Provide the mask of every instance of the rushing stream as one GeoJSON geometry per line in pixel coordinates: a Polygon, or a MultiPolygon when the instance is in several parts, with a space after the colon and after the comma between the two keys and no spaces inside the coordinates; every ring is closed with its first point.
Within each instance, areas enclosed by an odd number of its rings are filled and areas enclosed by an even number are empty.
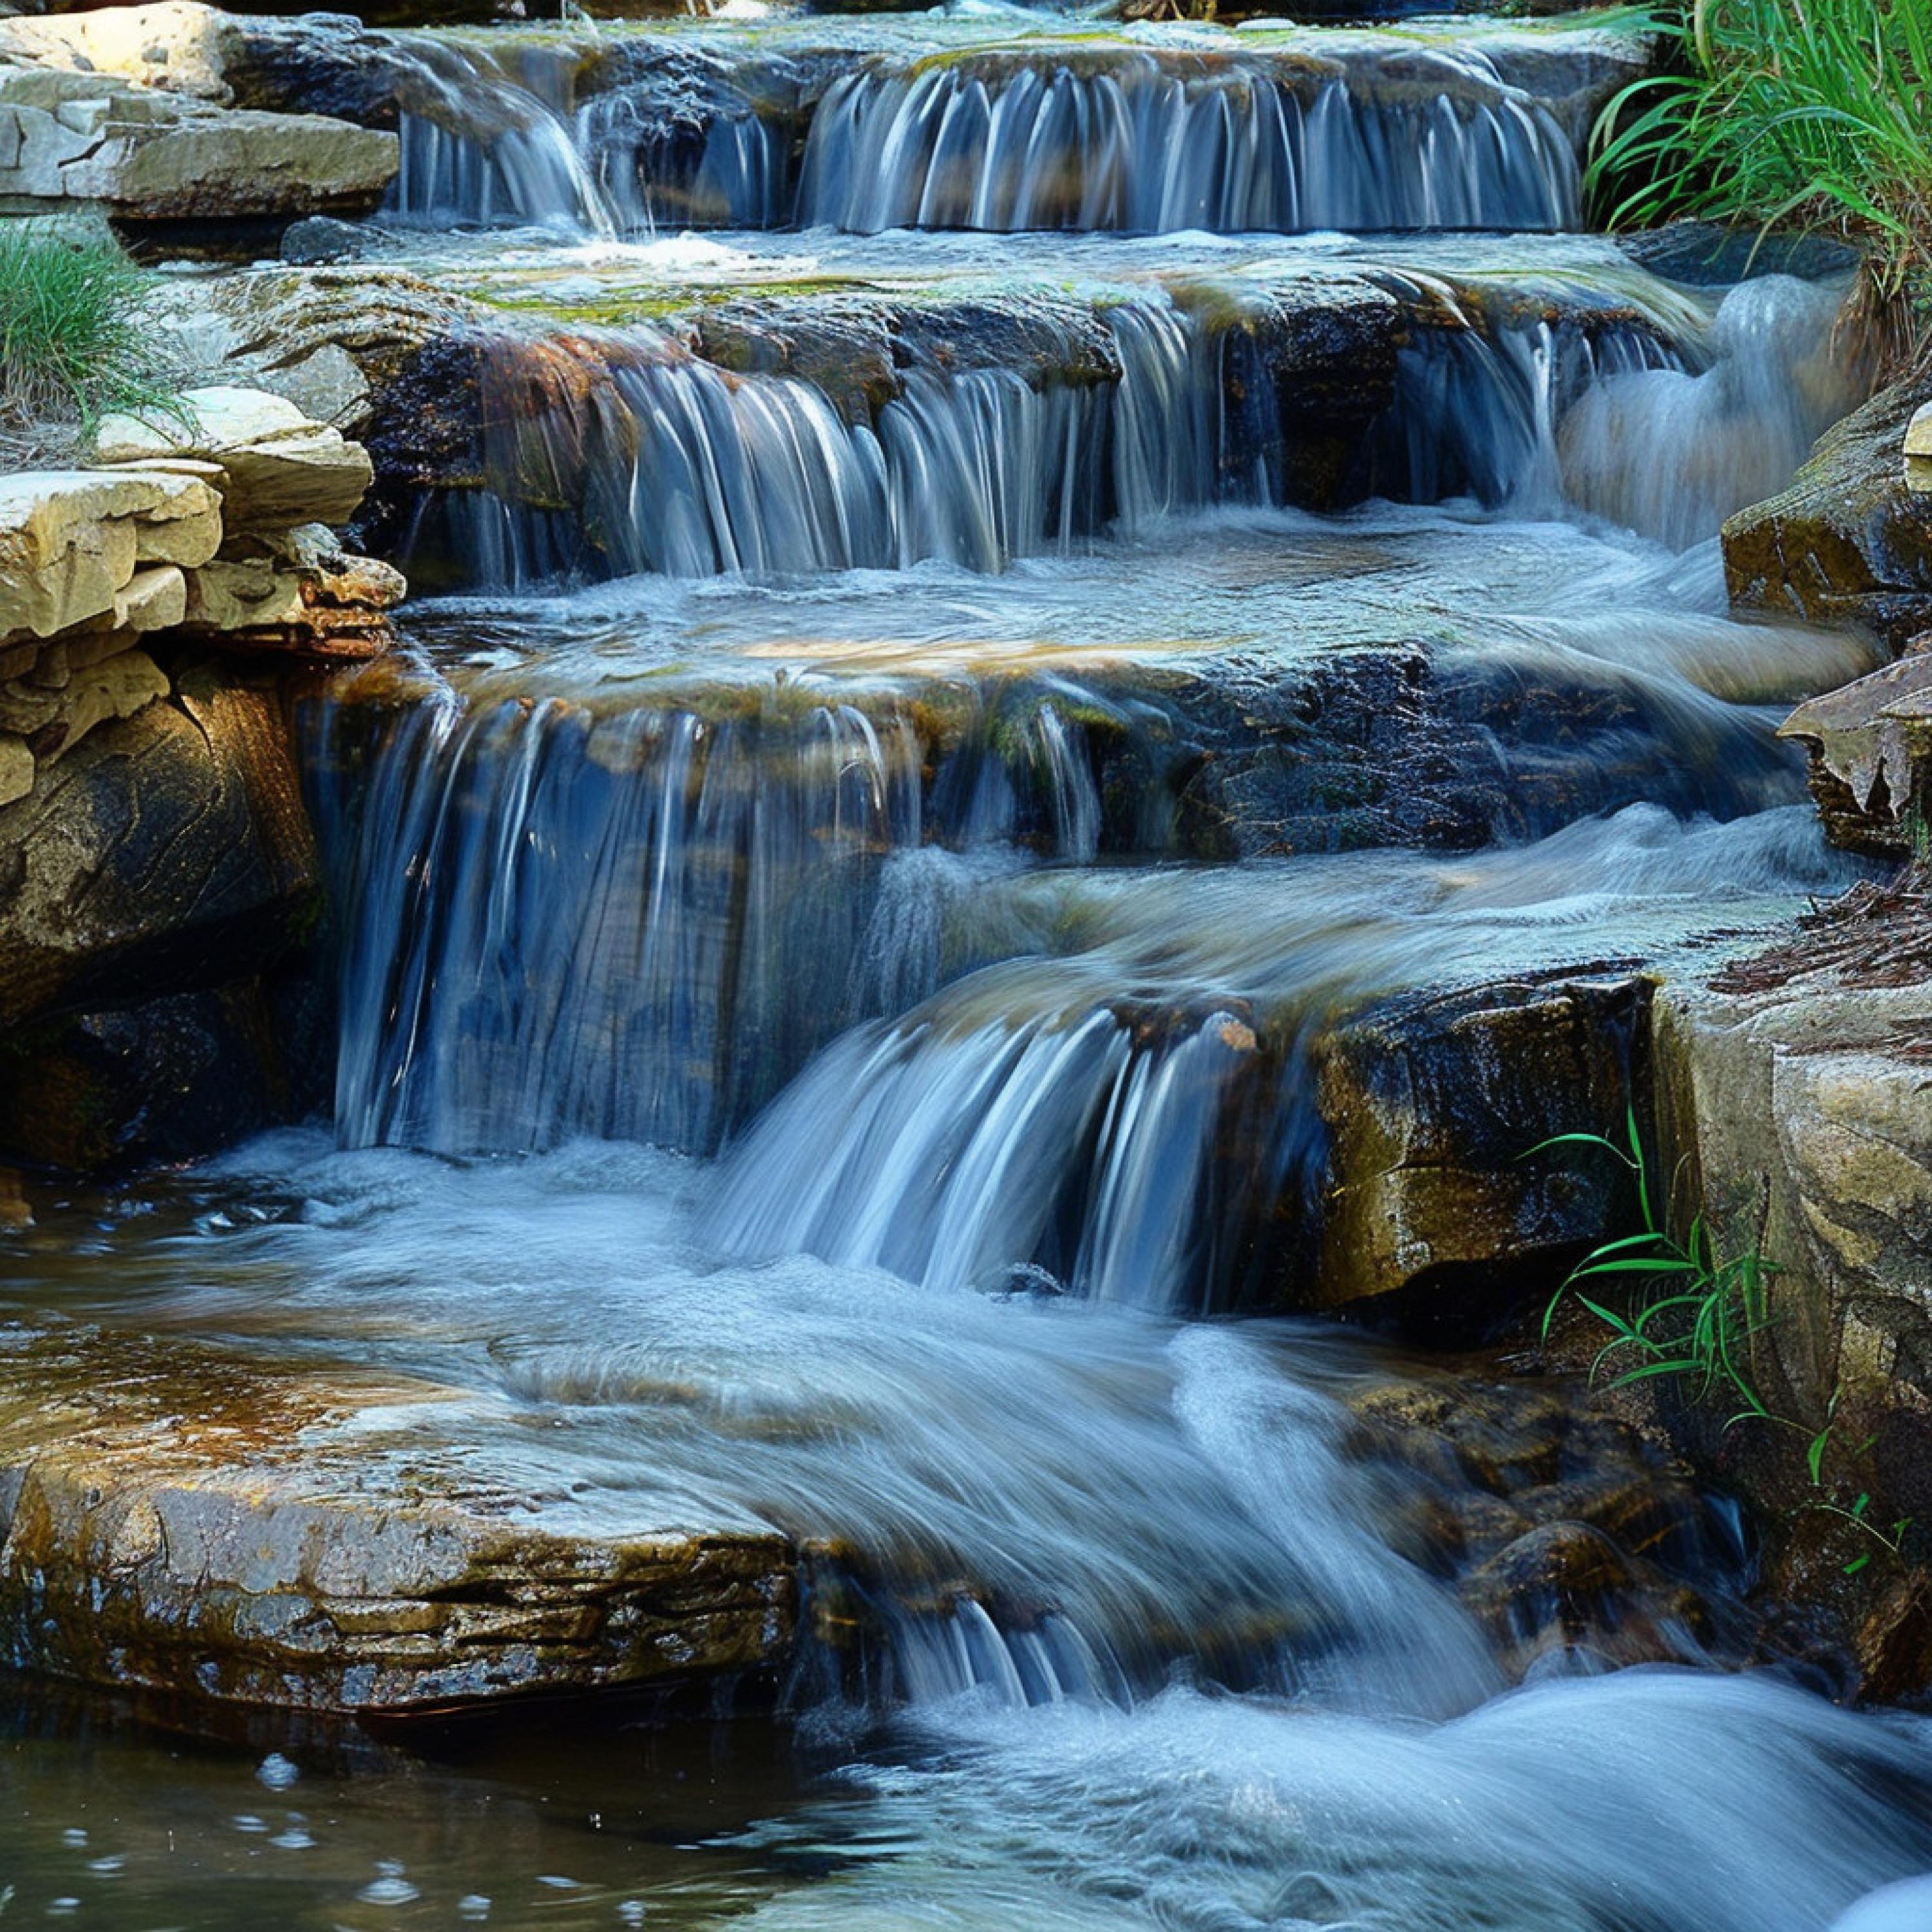
{"type": "Polygon", "coordinates": [[[1569,1385],[1279,1312],[1318,1253],[1334,1117],[1321,1071],[1350,1024],[1423,994],[1708,964],[1856,872],[1826,847],[1776,726],[1790,704],[1870,668],[1854,638],[1729,615],[1714,536],[1724,515],[1778,487],[1859,385],[1834,343],[1840,290],[1770,275],[1726,291],[1661,280],[1578,229],[1584,94],[1535,29],[1046,31],[965,7],[928,19],[391,35],[379,52],[402,116],[404,170],[372,244],[493,303],[474,473],[386,506],[404,559],[445,592],[405,614],[406,652],[308,702],[298,729],[332,902],[307,1021],[333,1096],[320,1117],[188,1170],[35,1195],[35,1225],[4,1235],[0,1348],[138,1361],[160,1377],[159,1440],[218,1392],[282,1390],[304,1501],[370,1512],[386,1537],[452,1498],[552,1538],[763,1538],[782,1550],[797,1627],[667,1700],[592,1697],[423,1728],[236,1712],[203,1743],[190,1705],[120,1707],[16,1681],[0,1696],[0,1916],[121,1928],[586,1924],[1202,1932],[1922,1932],[1932,1843],[1932,1729],[1834,1706],[1825,1674],[1781,1655],[1755,1604],[1750,1528],[1569,1385]],[[1330,328],[1360,330],[1366,399],[1323,387],[1330,328]]]}

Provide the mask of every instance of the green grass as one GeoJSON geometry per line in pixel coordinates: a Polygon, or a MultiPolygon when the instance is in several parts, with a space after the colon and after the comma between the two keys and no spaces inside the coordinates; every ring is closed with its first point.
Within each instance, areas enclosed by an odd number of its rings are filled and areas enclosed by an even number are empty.
{"type": "Polygon", "coordinates": [[[1682,72],[1633,84],[1609,104],[1594,130],[1590,181],[1612,226],[1641,225],[1680,215],[1828,230],[1867,248],[1867,295],[1892,360],[1902,364],[1932,354],[1932,8],[1919,0],[1696,0],[1664,22],[1678,38],[1682,72]]]}
{"type": "Polygon", "coordinates": [[[1530,1154],[1567,1145],[1605,1150],[1631,1171],[1642,1229],[1594,1248],[1563,1282],[1545,1312],[1544,1339],[1564,1299],[1572,1294],[1588,1313],[1612,1331],[1593,1366],[1593,1377],[1616,1359],[1625,1363],[1611,1385],[1621,1386],[1664,1377],[1683,1380],[1700,1400],[1720,1395],[1730,1410],[1725,1427],[1748,1418],[1777,1420],[1756,1390],[1750,1368],[1750,1343],[1768,1324],[1766,1289],[1775,1267],[1754,1249],[1720,1258],[1702,1216],[1695,1216],[1682,1239],[1671,1234],[1656,1202],[1634,1110],[1627,1118],[1625,1145],[1600,1135],[1573,1132],[1539,1144],[1530,1154]],[[1628,1289],[1621,1310],[1584,1293],[1580,1285],[1602,1281],[1628,1289]]]}
{"type": "Polygon", "coordinates": [[[1559,1135],[1526,1150],[1525,1159],[1549,1149],[1574,1147],[1607,1153],[1630,1171],[1636,1192],[1640,1231],[1598,1244],[1561,1284],[1545,1310],[1541,1332],[1545,1343],[1562,1305],[1570,1297],[1610,1334],[1592,1364],[1592,1383],[1616,1360],[1627,1364],[1611,1379],[1613,1388],[1669,1378],[1696,1400],[1721,1400],[1727,1410],[1724,1431],[1748,1420],[1807,1436],[1806,1466],[1813,1498],[1804,1508],[1832,1517],[1859,1532],[1866,1545],[1840,1566],[1848,1577],[1868,1568],[1876,1550],[1902,1563],[1912,1518],[1901,1516],[1887,1525],[1874,1516],[1871,1492],[1861,1488],[1849,1502],[1838,1499],[1856,1486],[1826,1466],[1834,1447],[1838,1463],[1855,1468],[1876,1444],[1875,1436],[1853,1445],[1835,1441],[1842,1383],[1832,1393],[1820,1428],[1814,1430],[1769,1408],[1756,1389],[1750,1359],[1753,1343],[1772,1323],[1768,1290],[1778,1267],[1755,1246],[1721,1258],[1702,1215],[1694,1216],[1681,1240],[1670,1232],[1667,1203],[1660,1214],[1634,1108],[1628,1111],[1623,1142],[1589,1132],[1559,1135]]]}
{"type": "Polygon", "coordinates": [[[28,220],[0,221],[0,422],[16,440],[49,446],[86,439],[103,416],[112,410],[151,412],[173,407],[164,364],[146,310],[149,279],[105,230],[77,233],[28,220]]]}

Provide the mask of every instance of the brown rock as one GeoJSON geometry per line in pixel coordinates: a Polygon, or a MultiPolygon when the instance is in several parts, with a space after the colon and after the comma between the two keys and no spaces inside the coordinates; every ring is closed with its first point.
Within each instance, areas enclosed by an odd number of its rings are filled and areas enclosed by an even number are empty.
{"type": "Polygon", "coordinates": [[[315,854],[285,726],[274,700],[261,693],[218,686],[189,674],[176,704],[148,702],[131,718],[101,725],[37,779],[32,793],[0,810],[0,1025],[10,1025],[60,1005],[82,1010],[228,982],[274,959],[314,916],[317,882],[315,854]]]}
{"type": "Polygon", "coordinates": [[[1606,1233],[1621,1174],[1613,1165],[1526,1155],[1536,1144],[1561,1132],[1616,1128],[1630,1100],[1629,1045],[1648,1006],[1648,984],[1634,976],[1526,981],[1393,1002],[1346,1024],[1322,1051],[1318,1102],[1332,1139],[1316,1292],[1329,1305],[1377,1296],[1471,1270],[1492,1276],[1532,1262],[1544,1269],[1606,1233]]]}
{"type": "Polygon", "coordinates": [[[1829,620],[1856,620],[1880,634],[1897,650],[1932,624],[1932,496],[1908,488],[1899,458],[1908,422],[1926,399],[1922,388],[1900,385],[1883,392],[1824,436],[1789,490],[1732,518],[1723,532],[1726,574],[1734,604],[1829,620]]]}
{"type": "Polygon", "coordinates": [[[99,1686],[162,1690],[178,1699],[362,1714],[438,1711],[522,1696],[662,1685],[777,1664],[789,1651],[795,1615],[793,1552],[779,1532],[745,1520],[698,1521],[682,1499],[634,1491],[626,1522],[592,1533],[524,1494],[490,1488],[465,1440],[472,1423],[465,1393],[394,1375],[244,1362],[188,1340],[71,1329],[11,1348],[0,1408],[0,1659],[99,1686]],[[359,1493],[355,1470],[383,1467],[380,1492],[359,1493]]]}

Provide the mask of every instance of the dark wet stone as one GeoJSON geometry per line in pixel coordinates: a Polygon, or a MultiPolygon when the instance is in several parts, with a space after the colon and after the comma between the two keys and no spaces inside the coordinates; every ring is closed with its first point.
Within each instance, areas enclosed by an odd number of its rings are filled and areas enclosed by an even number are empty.
{"type": "MultiPolygon", "coordinates": [[[[1645,1023],[1651,987],[1636,976],[1560,976],[1390,1002],[1343,1024],[1326,1044],[1319,1061],[1319,1105],[1330,1142],[1315,1294],[1334,1306],[1407,1290],[1414,1296],[1454,1296],[1459,1278],[1497,1277],[1530,1262],[1537,1281],[1610,1232],[1625,1177],[1613,1162],[1578,1160],[1572,1150],[1525,1158],[1532,1147],[1582,1122],[1618,1120],[1634,1099],[1635,1042],[1645,1023]]],[[[1492,1320],[1508,1311],[1492,1292],[1500,1279],[1481,1294],[1492,1320]]]]}
{"type": "Polygon", "coordinates": [[[176,698],[96,730],[44,775],[31,795],[0,812],[0,1025],[11,1026],[56,1010],[91,1011],[148,1000],[158,994],[222,986],[273,963],[314,926],[320,892],[315,850],[280,705],[271,692],[238,688],[204,673],[178,676],[176,698]]]}

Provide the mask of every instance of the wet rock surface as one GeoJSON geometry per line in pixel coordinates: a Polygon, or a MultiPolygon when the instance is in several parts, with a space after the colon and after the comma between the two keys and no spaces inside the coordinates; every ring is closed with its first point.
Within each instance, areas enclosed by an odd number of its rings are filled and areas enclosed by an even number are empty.
{"type": "Polygon", "coordinates": [[[548,1523],[540,1502],[475,1489],[454,1435],[424,1454],[386,1445],[385,1414],[456,1402],[452,1390],[363,1370],[266,1368],[178,1338],[142,1339],[77,1328],[40,1336],[0,1330],[0,1657],[84,1683],[298,1712],[416,1714],[496,1699],[645,1688],[760,1670],[784,1654],[791,1635],[793,1556],[784,1538],[752,1524],[694,1522],[688,1504],[640,1495],[626,1532],[590,1534],[548,1523]]]}
{"type": "Polygon", "coordinates": [[[1343,1024],[1319,1051],[1319,1102],[1330,1142],[1314,1293],[1332,1306],[1407,1291],[1417,1320],[1427,1323],[1432,1296],[1442,1303],[1434,1315],[1452,1334],[1459,1321],[1507,1320],[1510,1276],[1539,1284],[1605,1232],[1615,1219],[1619,1177],[1605,1163],[1570,1162],[1530,1150],[1582,1120],[1616,1120],[1638,1100],[1651,987],[1641,977],[1610,974],[1496,986],[1386,1005],[1343,1024]]]}
{"type": "Polygon", "coordinates": [[[1742,608],[1800,612],[1822,620],[1862,622],[1897,650],[1932,628],[1932,497],[1907,487],[1902,451],[1907,425],[1925,398],[1922,387],[1906,383],[1885,391],[1826,435],[1788,491],[1733,518],[1724,528],[1726,567],[1733,602],[1742,608]]]}

